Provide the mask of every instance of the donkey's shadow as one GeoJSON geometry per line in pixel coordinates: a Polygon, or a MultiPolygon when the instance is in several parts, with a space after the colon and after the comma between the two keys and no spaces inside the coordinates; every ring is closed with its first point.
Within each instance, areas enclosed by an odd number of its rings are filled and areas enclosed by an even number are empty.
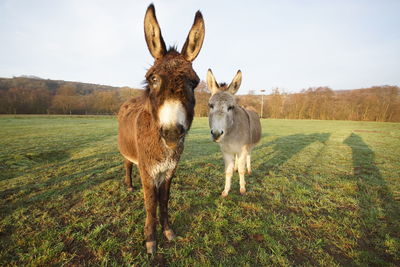
{"type": "Polygon", "coordinates": [[[388,253],[383,248],[381,240],[373,240],[370,233],[375,232],[387,239],[393,238],[399,236],[400,206],[396,200],[394,195],[381,173],[376,163],[375,154],[362,137],[353,133],[342,142],[352,149],[353,172],[352,176],[346,178],[351,179],[357,184],[356,197],[360,211],[360,216],[365,222],[361,228],[361,236],[357,241],[359,247],[363,250],[367,250],[371,253],[377,254],[388,262],[392,262],[399,265],[399,258],[395,259],[392,254],[388,253]]]}
{"type": "Polygon", "coordinates": [[[331,134],[329,133],[314,133],[310,134],[295,134],[293,135],[280,137],[272,141],[259,146],[254,149],[254,157],[252,154],[254,170],[256,174],[260,172],[264,173],[268,173],[269,171],[278,169],[289,160],[298,153],[304,149],[308,146],[315,142],[319,142],[325,145],[329,138],[331,134]]]}

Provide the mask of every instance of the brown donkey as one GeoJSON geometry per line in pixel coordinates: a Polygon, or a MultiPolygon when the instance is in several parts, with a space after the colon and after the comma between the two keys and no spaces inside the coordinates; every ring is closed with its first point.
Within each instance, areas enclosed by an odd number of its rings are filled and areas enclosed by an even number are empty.
{"type": "Polygon", "coordinates": [[[168,240],[172,240],[175,236],[168,219],[168,205],[171,180],[184,147],[184,138],[190,127],[193,119],[195,102],[193,89],[199,84],[199,78],[192,67],[192,62],[197,56],[202,46],[205,33],[204,23],[202,15],[198,10],[195,16],[194,22],[180,54],[175,48],[166,48],[155,13],[154,5],[150,4],[146,12],[144,23],[145,37],[149,51],[155,60],[153,66],[146,72],[146,81],[147,85],[143,95],[125,102],[120,108],[118,116],[119,125],[118,134],[118,141],[119,149],[125,160],[124,164],[126,169],[125,183],[131,191],[133,187],[131,175],[133,162],[138,166],[144,193],[144,200],[146,212],[146,219],[144,231],[146,242],[147,253],[156,253],[156,224],[157,202],[159,205],[160,221],[164,234],[168,240]]]}

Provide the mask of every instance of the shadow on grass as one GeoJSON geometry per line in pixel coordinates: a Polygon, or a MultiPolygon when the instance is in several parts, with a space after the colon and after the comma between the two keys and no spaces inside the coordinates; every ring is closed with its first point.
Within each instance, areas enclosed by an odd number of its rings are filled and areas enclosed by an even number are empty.
{"type": "MultiPolygon", "coordinates": [[[[1,215],[5,217],[11,214],[17,209],[21,207],[25,208],[61,195],[76,194],[95,186],[109,179],[115,179],[116,176],[121,176],[121,182],[122,180],[122,175],[120,175],[120,168],[104,176],[103,172],[111,168],[123,165],[118,161],[116,162],[104,162],[101,164],[96,164],[95,167],[89,167],[73,171],[73,173],[68,172],[66,175],[60,174],[57,176],[44,181],[33,180],[26,184],[1,191],[1,199],[6,200],[10,195],[18,194],[18,200],[14,201],[6,201],[4,206],[0,208],[1,215]],[[57,184],[61,184],[67,181],[74,181],[75,179],[78,181],[64,187],[58,187],[57,184]],[[80,180],[78,179],[87,175],[89,179],[80,180]],[[43,191],[43,188],[47,188],[48,189],[43,191]],[[56,187],[53,189],[50,187],[56,187]],[[34,192],[40,192],[37,194],[34,192]]],[[[79,168],[86,165],[90,166],[90,161],[96,159],[101,160],[104,156],[115,153],[103,153],[77,159],[64,161],[60,163],[50,166],[45,170],[41,169],[33,175],[45,175],[51,177],[53,172],[59,169],[63,169],[67,166],[75,166],[79,168]]]]}
{"type": "MultiPolygon", "coordinates": [[[[18,225],[20,220],[18,213],[22,208],[26,214],[22,216],[21,220],[26,222],[30,225],[29,217],[32,210],[40,210],[39,214],[48,213],[53,217],[61,218],[72,208],[81,201],[83,192],[103,183],[108,180],[112,180],[122,172],[122,163],[119,161],[108,162],[103,160],[102,154],[92,156],[75,160],[70,160],[57,164],[50,169],[46,169],[34,176],[41,175],[52,177],[46,181],[37,181],[41,178],[34,179],[25,185],[6,190],[0,192],[2,203],[0,210],[1,217],[5,220],[1,222],[0,237],[0,250],[5,251],[0,257],[0,262],[6,258],[18,261],[22,260],[19,256],[11,255],[9,247],[15,247],[15,243],[12,236],[22,228],[18,225]],[[72,165],[76,166],[72,172],[62,173],[55,174],[52,178],[53,172],[59,169],[63,169],[72,165]],[[90,160],[95,158],[102,160],[101,164],[95,164],[95,166],[84,168],[84,165],[91,166],[90,160]],[[52,205],[57,205],[53,209],[52,205]]],[[[29,250],[29,245],[27,244],[22,247],[29,250]]],[[[78,253],[76,257],[80,257],[85,254],[78,253]]],[[[38,230],[35,234],[44,233],[38,230]]],[[[64,223],[61,219],[59,227],[64,223]]],[[[48,240],[44,240],[44,242],[53,242],[48,240]]],[[[75,247],[79,242],[75,242],[75,247]]],[[[88,249],[87,255],[90,254],[88,249]]]]}
{"type": "MultiPolygon", "coordinates": [[[[254,174],[248,177],[250,179],[255,178],[259,181],[265,176],[260,173],[260,171],[267,175],[270,170],[278,168],[299,152],[311,144],[315,142],[325,143],[330,137],[331,133],[316,133],[312,134],[299,134],[281,137],[268,143],[257,146],[254,151],[259,155],[254,157],[254,174]],[[268,160],[264,160],[265,156],[272,153],[272,157],[268,160]],[[263,153],[265,151],[267,155],[263,153]]],[[[225,179],[224,169],[224,165],[219,147],[217,145],[211,149],[201,151],[201,153],[190,159],[190,167],[188,164],[187,158],[181,163],[179,169],[189,169],[202,170],[198,175],[199,184],[191,185],[192,186],[201,185],[204,191],[199,191],[199,197],[206,197],[201,194],[215,187],[215,183],[220,183],[222,192],[225,179]],[[209,172],[214,173],[217,169],[221,170],[217,177],[207,177],[209,172]],[[220,160],[216,161],[219,157],[220,160]]],[[[189,212],[193,212],[200,208],[205,203],[201,201],[192,201],[189,212]]],[[[237,193],[238,179],[238,174],[235,173],[232,181],[232,190],[231,194],[237,193]]],[[[199,146],[204,146],[208,145],[209,139],[205,139],[196,144],[199,146]]],[[[213,198],[220,196],[220,191],[210,193],[212,196],[205,196],[213,198]]],[[[212,203],[209,207],[214,207],[216,203],[212,203]]],[[[265,132],[262,136],[269,136],[265,132]]],[[[254,182],[251,186],[257,186],[254,182]]],[[[194,151],[188,151],[189,154],[194,151]]]]}
{"type": "Polygon", "coordinates": [[[50,164],[59,161],[67,160],[70,156],[69,152],[64,150],[55,150],[51,151],[47,151],[38,153],[29,152],[31,153],[26,153],[19,155],[10,155],[9,160],[0,163],[0,181],[14,178],[28,169],[31,170],[31,168],[39,164],[50,164]]]}
{"type": "Polygon", "coordinates": [[[31,144],[24,146],[24,140],[19,140],[22,149],[16,151],[12,151],[12,153],[0,155],[0,181],[5,180],[12,179],[25,173],[32,173],[32,169],[33,169],[41,165],[67,161],[71,155],[71,151],[78,148],[82,149],[96,145],[96,142],[100,142],[106,139],[114,136],[114,134],[110,134],[106,135],[101,135],[91,136],[89,141],[87,140],[88,136],[85,136],[81,143],[76,144],[74,139],[70,136],[63,140],[66,143],[60,144],[48,142],[45,136],[42,141],[35,143],[35,145],[31,144]]]}
{"type": "Polygon", "coordinates": [[[387,238],[400,238],[399,222],[400,218],[400,208],[394,199],[392,194],[375,163],[375,154],[359,135],[353,133],[343,142],[352,149],[353,171],[353,177],[349,177],[356,181],[358,189],[357,194],[357,199],[361,212],[360,216],[363,221],[363,236],[358,239],[358,245],[363,252],[364,264],[373,265],[384,265],[390,262],[400,267],[400,262],[399,258],[395,259],[393,256],[386,253],[384,243],[387,238]]]}
{"type": "Polygon", "coordinates": [[[315,133],[311,134],[297,134],[278,138],[270,142],[257,147],[253,150],[257,153],[265,151],[268,154],[262,156],[267,156],[272,153],[273,157],[263,162],[259,162],[263,159],[256,160],[255,168],[267,172],[273,169],[278,168],[302,150],[311,144],[315,142],[319,142],[324,143],[328,140],[331,134],[329,133],[315,133]],[[272,152],[269,151],[272,149],[272,152]]]}

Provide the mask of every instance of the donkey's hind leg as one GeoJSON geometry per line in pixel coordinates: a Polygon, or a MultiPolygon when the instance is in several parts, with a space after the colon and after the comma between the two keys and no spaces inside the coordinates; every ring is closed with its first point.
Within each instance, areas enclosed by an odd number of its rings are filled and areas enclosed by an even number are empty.
{"type": "Polygon", "coordinates": [[[126,159],[124,160],[125,174],[124,182],[126,185],[129,192],[133,191],[132,180],[132,167],[133,163],[130,161],[126,159]]]}
{"type": "Polygon", "coordinates": [[[250,175],[252,173],[251,166],[251,154],[253,146],[254,145],[247,145],[246,149],[247,151],[246,161],[247,173],[250,175]]]}
{"type": "Polygon", "coordinates": [[[234,172],[238,171],[238,156],[236,153],[235,157],[234,172]]]}
{"type": "Polygon", "coordinates": [[[251,158],[250,151],[246,158],[246,161],[247,171],[249,175],[252,173],[251,166],[251,158]]]}
{"type": "Polygon", "coordinates": [[[238,158],[238,166],[240,181],[240,192],[241,194],[245,194],[246,190],[245,185],[246,185],[245,178],[246,164],[246,160],[248,155],[246,150],[244,148],[238,158]]]}

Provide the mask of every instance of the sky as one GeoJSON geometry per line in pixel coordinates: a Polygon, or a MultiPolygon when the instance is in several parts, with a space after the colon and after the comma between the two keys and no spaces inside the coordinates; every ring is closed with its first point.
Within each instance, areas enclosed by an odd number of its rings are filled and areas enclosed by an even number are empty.
{"type": "Polygon", "coordinates": [[[363,88],[378,85],[400,85],[400,0],[319,0],[243,1],[181,0],[148,1],[140,0],[56,0],[0,0],[0,77],[9,77],[25,75],[34,75],[42,78],[141,88],[145,73],[154,61],[146,46],[143,29],[144,14],[148,5],[153,2],[164,39],[167,45],[177,45],[179,51],[185,41],[197,10],[201,11],[205,21],[206,32],[203,48],[192,65],[200,78],[205,81],[207,69],[211,68],[218,82],[230,82],[239,68],[244,75],[239,93],[244,94],[251,90],[265,89],[267,94],[277,87],[286,92],[297,92],[308,87],[327,86],[335,90],[363,88]]]}

